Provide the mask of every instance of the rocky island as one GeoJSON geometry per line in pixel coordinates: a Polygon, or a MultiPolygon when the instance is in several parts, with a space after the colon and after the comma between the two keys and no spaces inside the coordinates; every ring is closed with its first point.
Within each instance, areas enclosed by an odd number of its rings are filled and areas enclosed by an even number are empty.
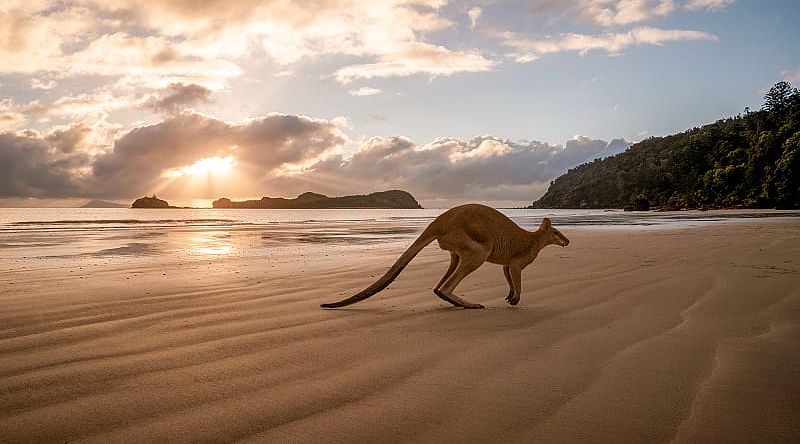
{"type": "Polygon", "coordinates": [[[157,198],[155,194],[150,197],[144,197],[137,199],[132,203],[131,208],[144,208],[148,209],[169,208],[174,208],[169,205],[167,201],[157,198]]]}
{"type": "Polygon", "coordinates": [[[259,200],[233,201],[227,198],[222,198],[213,202],[213,208],[228,209],[321,209],[344,208],[369,208],[392,209],[421,209],[422,207],[410,193],[400,190],[390,190],[363,195],[356,195],[336,197],[331,197],[321,194],[309,192],[303,193],[294,199],[263,197],[259,200]]]}

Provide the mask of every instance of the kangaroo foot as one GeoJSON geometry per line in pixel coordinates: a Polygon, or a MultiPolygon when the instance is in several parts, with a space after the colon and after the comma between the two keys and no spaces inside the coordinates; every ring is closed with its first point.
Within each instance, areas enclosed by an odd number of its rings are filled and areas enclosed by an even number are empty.
{"type": "Polygon", "coordinates": [[[520,298],[516,293],[512,291],[507,295],[506,300],[510,305],[514,306],[518,304],[520,299],[520,298]]]}
{"type": "Polygon", "coordinates": [[[433,292],[440,298],[453,305],[458,307],[462,306],[462,304],[451,298],[439,289],[434,289],[433,292]]]}
{"type": "Polygon", "coordinates": [[[467,309],[480,309],[485,308],[483,305],[466,302],[454,295],[449,295],[439,289],[435,289],[434,292],[437,296],[455,306],[460,307],[467,309]]]}

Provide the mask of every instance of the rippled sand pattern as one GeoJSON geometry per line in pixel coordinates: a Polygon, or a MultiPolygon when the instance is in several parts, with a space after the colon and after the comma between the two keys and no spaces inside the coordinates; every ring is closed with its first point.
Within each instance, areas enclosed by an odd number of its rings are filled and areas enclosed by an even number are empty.
{"type": "Polygon", "coordinates": [[[487,305],[488,310],[466,311],[449,307],[429,291],[447,267],[448,255],[429,246],[388,289],[367,301],[341,310],[319,310],[318,303],[335,300],[362,288],[381,275],[403,249],[403,244],[334,246],[313,255],[204,257],[179,263],[152,259],[89,264],[81,269],[42,266],[0,272],[0,442],[461,442],[793,442],[800,436],[800,228],[796,221],[756,221],[672,230],[563,231],[573,241],[568,248],[548,247],[524,274],[522,305],[513,309],[504,304],[506,288],[500,267],[486,265],[458,287],[467,299],[487,305]]]}

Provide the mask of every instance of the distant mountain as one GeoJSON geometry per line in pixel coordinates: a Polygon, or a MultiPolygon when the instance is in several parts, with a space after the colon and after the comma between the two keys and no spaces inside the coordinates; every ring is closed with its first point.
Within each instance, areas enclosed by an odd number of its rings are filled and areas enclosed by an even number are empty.
{"type": "Polygon", "coordinates": [[[211,204],[215,208],[260,209],[318,209],[341,208],[369,208],[418,209],[422,207],[410,193],[400,190],[392,190],[388,191],[377,192],[366,195],[357,195],[337,197],[329,197],[318,193],[306,192],[293,199],[263,197],[259,200],[235,201],[225,198],[218,199],[211,204]]]}
{"type": "Polygon", "coordinates": [[[128,206],[126,205],[108,201],[98,200],[92,200],[80,206],[80,208],[125,208],[128,206]]]}
{"type": "Polygon", "coordinates": [[[635,144],[621,154],[581,165],[554,180],[545,195],[532,204],[531,208],[645,208],[652,206],[666,209],[732,207],[767,208],[800,208],[800,92],[786,82],[779,82],[765,96],[766,101],[761,111],[751,112],[746,109],[744,114],[670,136],[650,138],[635,144]]]}

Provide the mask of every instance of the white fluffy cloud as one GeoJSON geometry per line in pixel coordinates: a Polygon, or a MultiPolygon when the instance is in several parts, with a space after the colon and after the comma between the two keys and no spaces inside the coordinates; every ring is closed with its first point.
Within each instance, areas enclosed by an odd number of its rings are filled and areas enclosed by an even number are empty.
{"type": "Polygon", "coordinates": [[[309,190],[332,194],[343,194],[371,190],[398,188],[408,190],[421,200],[493,200],[525,202],[533,199],[542,193],[552,179],[569,168],[598,156],[620,152],[629,146],[623,139],[616,139],[609,142],[579,136],[561,145],[532,142],[523,144],[484,135],[467,141],[444,137],[421,147],[405,137],[374,137],[363,144],[355,154],[348,158],[338,155],[320,161],[299,172],[265,178],[267,188],[294,194],[309,190]]]}
{"type": "MultiPolygon", "coordinates": [[[[263,63],[280,72],[302,73],[304,62],[314,63],[322,56],[335,56],[324,61],[327,71],[320,74],[346,86],[364,80],[420,75],[431,78],[492,71],[499,65],[493,41],[480,40],[487,34],[470,33],[470,40],[446,37],[462,31],[458,26],[475,26],[480,22],[498,23],[490,3],[486,7],[453,5],[447,0],[321,0],[297,2],[265,0],[152,1],[148,0],[8,0],[0,3],[0,75],[28,75],[27,106],[2,114],[4,128],[18,127],[23,120],[18,113],[68,117],[133,108],[171,114],[207,100],[210,93],[223,91],[242,75],[264,75],[247,70],[263,63]],[[162,96],[172,85],[187,85],[172,101],[162,96]],[[466,12],[470,24],[460,25],[456,17],[466,12]]],[[[508,56],[516,62],[529,62],[544,54],[561,51],[585,52],[595,49],[616,53],[627,47],[688,40],[713,40],[717,37],[701,31],[642,27],[626,30],[620,28],[655,19],[679,10],[719,10],[734,0],[551,0],[538,3],[533,10],[574,18],[613,30],[605,33],[564,33],[548,38],[498,30],[488,31],[512,52],[508,56]]],[[[365,92],[371,89],[348,86],[348,90],[365,92]]]]}
{"type": "Polygon", "coordinates": [[[358,97],[369,96],[379,94],[383,91],[379,89],[371,87],[363,87],[356,89],[348,91],[350,95],[358,97]]]}
{"type": "Polygon", "coordinates": [[[616,1],[608,0],[584,0],[579,3],[581,17],[602,26],[618,26],[641,22],[668,15],[675,10],[677,6],[675,0],[620,0],[616,1]]]}
{"type": "Polygon", "coordinates": [[[438,75],[486,70],[492,65],[472,48],[449,48],[423,41],[424,34],[454,26],[454,22],[443,17],[440,11],[446,0],[321,0],[313,2],[291,2],[260,0],[225,1],[215,0],[200,2],[182,0],[159,2],[143,0],[87,0],[59,2],[6,2],[0,11],[0,73],[57,72],[61,75],[94,75],[123,76],[163,87],[171,83],[195,83],[217,90],[227,79],[241,75],[240,61],[245,56],[263,54],[280,64],[287,64],[322,54],[340,54],[358,57],[364,60],[337,73],[336,77],[344,82],[358,78],[402,76],[420,73],[438,75]]]}
{"type": "MultiPolygon", "coordinates": [[[[43,134],[31,130],[0,133],[0,197],[81,197],[130,198],[163,190],[171,179],[166,173],[184,168],[208,157],[231,158],[236,167],[236,188],[221,188],[208,197],[251,195],[291,195],[306,191],[343,194],[398,188],[407,189],[422,200],[494,200],[526,202],[541,194],[549,181],[568,168],[597,157],[621,152],[629,144],[620,138],[609,142],[578,136],[562,145],[552,145],[538,142],[520,143],[488,136],[467,140],[442,138],[425,145],[418,145],[404,137],[375,137],[365,142],[350,157],[342,154],[342,147],[351,142],[342,131],[343,122],[294,115],[274,114],[238,122],[229,122],[194,112],[183,112],[154,124],[141,126],[126,132],[102,120],[85,120],[72,125],[55,127],[43,134]]],[[[201,191],[189,188],[184,195],[196,197],[201,191]]]]}
{"type": "Polygon", "coordinates": [[[695,11],[699,10],[712,11],[720,10],[733,4],[736,0],[545,0],[532,8],[535,12],[561,18],[569,17],[604,27],[622,27],[662,18],[680,10],[695,11]]]}
{"type": "MultiPolygon", "coordinates": [[[[185,0],[158,2],[143,0],[76,0],[59,2],[39,0],[35,1],[6,1],[0,8],[0,73],[56,73],[60,76],[89,75],[121,76],[156,87],[164,87],[172,83],[195,83],[214,90],[221,88],[227,80],[242,74],[241,62],[244,56],[265,55],[280,64],[288,64],[323,54],[339,54],[357,57],[363,60],[335,71],[335,78],[344,84],[359,79],[414,75],[446,76],[461,72],[480,72],[490,70],[497,63],[471,47],[450,47],[427,40],[427,34],[455,27],[457,23],[445,17],[446,0],[320,0],[312,2],[292,2],[261,0],[243,0],[235,2],[212,0],[200,2],[185,0]]],[[[678,9],[701,10],[719,10],[731,4],[733,0],[551,0],[537,5],[537,9],[575,16],[600,26],[617,27],[639,23],[667,15],[678,9]]],[[[564,34],[564,39],[623,39],[632,32],[600,35],[564,34]]],[[[467,12],[472,28],[485,12],[479,7],[472,7],[467,12]]],[[[659,42],[698,38],[699,33],[671,38],[661,38],[659,42]]],[[[31,82],[31,88],[49,88],[54,80],[31,82]]],[[[613,41],[592,46],[614,46],[613,41]]]]}
{"type": "MultiPolygon", "coordinates": [[[[408,188],[426,199],[455,196],[530,200],[561,170],[594,156],[616,150],[623,142],[608,143],[580,137],[560,145],[522,144],[487,136],[471,140],[442,139],[420,146],[403,137],[369,139],[351,158],[339,154],[343,145],[352,146],[338,121],[274,113],[249,120],[229,121],[185,110],[223,97],[237,76],[272,78],[252,66],[298,76],[307,74],[302,63],[315,63],[325,71],[312,74],[337,87],[345,86],[354,97],[381,93],[380,89],[363,85],[365,80],[418,75],[430,78],[491,71],[498,66],[497,41],[516,62],[527,62],[551,53],[601,51],[615,54],[631,47],[694,40],[716,40],[716,36],[700,31],[642,26],[643,22],[655,20],[680,10],[715,11],[730,5],[734,0],[552,0],[538,3],[534,10],[578,20],[584,33],[563,33],[548,37],[494,30],[486,35],[468,29],[503,25],[492,2],[480,3],[486,7],[452,5],[446,0],[321,0],[307,1],[240,0],[170,0],[6,0],[0,3],[0,77],[23,94],[0,101],[0,157],[3,161],[0,196],[80,196],[110,193],[124,198],[151,191],[166,170],[184,167],[207,156],[234,156],[241,173],[256,182],[254,194],[264,190],[283,195],[308,190],[342,193],[387,188],[408,188]],[[127,129],[107,121],[110,115],[126,121],[127,129]],[[47,130],[41,126],[49,121],[60,124],[47,130]],[[143,108],[162,116],[143,115],[143,108]],[[31,124],[40,132],[20,129],[31,124]]],[[[230,117],[238,104],[224,103],[219,107],[230,117]]]]}
{"type": "Polygon", "coordinates": [[[629,47],[648,45],[661,45],[667,42],[704,40],[709,41],[719,40],[715,35],[699,31],[672,29],[664,29],[649,27],[638,27],[626,32],[598,34],[594,35],[570,33],[553,37],[537,38],[511,33],[504,33],[501,40],[504,45],[514,49],[508,56],[519,62],[529,62],[537,59],[546,54],[569,51],[584,54],[592,50],[602,50],[612,54],[617,54],[629,47]]]}
{"type": "Polygon", "coordinates": [[[476,51],[453,51],[441,46],[420,42],[413,42],[394,49],[391,53],[384,54],[378,57],[378,61],[371,63],[352,65],[337,70],[335,76],[340,83],[346,84],[358,79],[366,79],[405,76],[416,74],[427,74],[433,77],[448,76],[456,73],[471,72],[482,72],[490,70],[496,63],[485,58],[476,51]]]}
{"type": "Polygon", "coordinates": [[[736,0],[688,0],[685,5],[685,8],[689,10],[699,10],[701,9],[711,11],[722,9],[733,4],[736,0]]]}

